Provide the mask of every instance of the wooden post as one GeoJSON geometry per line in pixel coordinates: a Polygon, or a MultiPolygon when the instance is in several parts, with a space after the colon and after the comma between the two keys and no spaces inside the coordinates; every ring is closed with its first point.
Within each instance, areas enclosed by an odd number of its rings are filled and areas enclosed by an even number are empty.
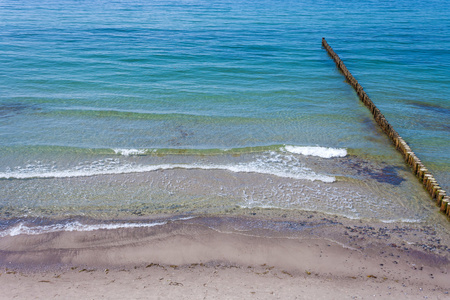
{"type": "Polygon", "coordinates": [[[430,195],[432,199],[435,199],[441,211],[450,216],[450,197],[446,195],[446,193],[439,185],[432,174],[428,170],[407,144],[393,128],[381,112],[375,105],[365,92],[363,88],[346,67],[344,63],[334,51],[324,38],[322,38],[322,45],[327,51],[330,56],[335,62],[338,68],[346,78],[347,82],[353,87],[360,99],[371,112],[375,120],[380,127],[391,139],[396,148],[403,156],[406,163],[410,166],[415,176],[416,175],[430,195]]]}

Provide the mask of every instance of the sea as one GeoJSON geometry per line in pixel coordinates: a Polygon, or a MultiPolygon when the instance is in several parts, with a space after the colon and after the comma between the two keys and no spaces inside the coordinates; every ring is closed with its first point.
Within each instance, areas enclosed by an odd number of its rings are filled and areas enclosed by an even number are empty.
{"type": "Polygon", "coordinates": [[[371,115],[321,45],[322,36],[326,39],[386,118],[433,174],[443,189],[450,193],[450,3],[445,0],[417,1],[275,0],[0,0],[0,236],[67,230],[90,230],[153,226],[172,220],[191,218],[202,215],[246,214],[253,209],[293,213],[306,211],[362,220],[427,223],[443,217],[386,135],[378,128],[371,115]]]}

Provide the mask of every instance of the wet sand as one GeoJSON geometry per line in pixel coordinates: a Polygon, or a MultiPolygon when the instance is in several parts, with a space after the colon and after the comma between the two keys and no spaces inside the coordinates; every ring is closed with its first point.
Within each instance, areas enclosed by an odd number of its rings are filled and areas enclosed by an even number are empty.
{"type": "Polygon", "coordinates": [[[289,213],[269,218],[259,216],[267,210],[248,210],[248,216],[203,216],[147,228],[133,228],[84,232],[56,232],[37,235],[6,236],[0,239],[0,273],[1,299],[47,299],[51,298],[94,299],[244,299],[364,299],[377,297],[384,299],[448,299],[450,290],[449,280],[450,260],[448,225],[444,222],[434,225],[353,220],[315,213],[289,213]]]}

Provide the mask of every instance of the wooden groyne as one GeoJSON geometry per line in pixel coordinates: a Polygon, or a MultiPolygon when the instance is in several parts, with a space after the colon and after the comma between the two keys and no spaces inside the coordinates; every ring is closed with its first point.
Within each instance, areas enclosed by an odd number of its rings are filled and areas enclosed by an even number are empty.
{"type": "Polygon", "coordinates": [[[407,143],[400,136],[388,122],[384,116],[371,100],[358,82],[348,70],[343,62],[328,44],[324,37],[322,39],[322,44],[336,64],[336,65],[346,78],[348,82],[355,90],[360,99],[371,112],[376,122],[381,128],[390,138],[397,149],[403,156],[406,162],[411,168],[414,173],[427,191],[443,213],[450,217],[450,198],[446,193],[439,185],[432,174],[424,165],[411,149],[407,143]]]}

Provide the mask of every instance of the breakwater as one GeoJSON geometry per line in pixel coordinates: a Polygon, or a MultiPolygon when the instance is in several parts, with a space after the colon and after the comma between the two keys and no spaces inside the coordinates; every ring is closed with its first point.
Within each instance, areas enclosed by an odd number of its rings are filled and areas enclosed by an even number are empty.
{"type": "Polygon", "coordinates": [[[363,88],[349,71],[341,59],[334,51],[324,38],[322,38],[322,45],[334,61],[339,69],[346,78],[349,84],[353,87],[360,99],[371,112],[376,122],[380,127],[390,138],[397,149],[403,156],[406,163],[410,166],[412,171],[423,185],[442,212],[450,217],[450,198],[440,186],[434,177],[412,150],[406,142],[389,123],[379,109],[375,105],[363,89],[363,88]]]}

